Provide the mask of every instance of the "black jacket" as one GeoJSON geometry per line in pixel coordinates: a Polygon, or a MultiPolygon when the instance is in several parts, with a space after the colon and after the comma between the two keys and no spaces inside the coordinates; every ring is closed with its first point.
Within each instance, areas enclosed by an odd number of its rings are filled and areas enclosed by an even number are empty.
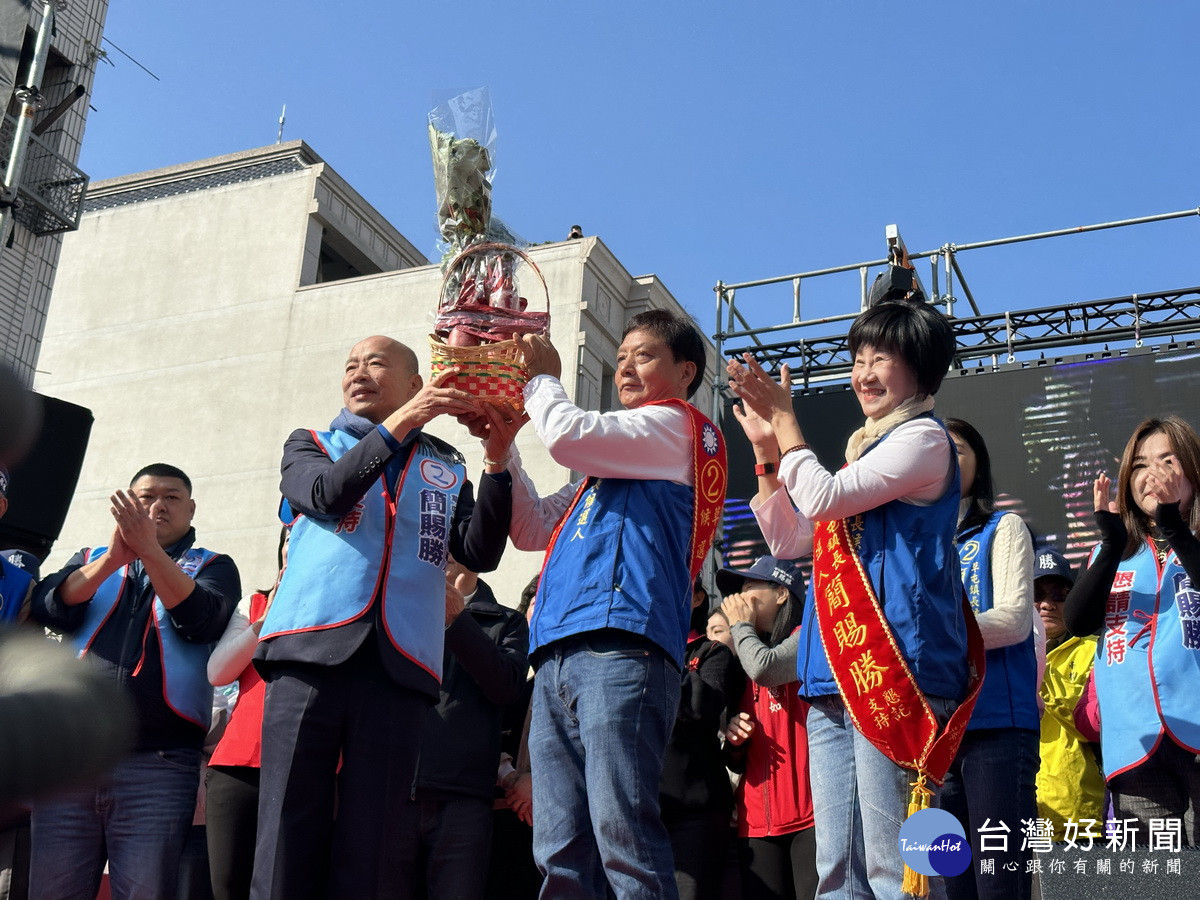
{"type": "MultiPolygon", "coordinates": [[[[281,466],[281,492],[294,513],[321,518],[336,518],[344,515],[374,486],[393,457],[407,452],[412,440],[426,441],[441,454],[458,455],[451,445],[432,436],[413,431],[395,451],[374,428],[337,460],[331,460],[306,429],[295,430],[286,441],[281,466]]],[[[260,645],[255,663],[265,672],[274,661],[310,663],[328,666],[344,663],[373,633],[385,670],[398,685],[426,694],[431,702],[439,695],[436,678],[397,652],[378,623],[382,613],[378,603],[373,603],[370,612],[358,619],[335,628],[275,636],[260,645]]],[[[506,544],[511,505],[511,476],[507,472],[482,476],[478,504],[470,480],[463,482],[451,525],[449,551],[465,567],[475,572],[495,570],[506,544]]],[[[442,604],[442,595],[427,601],[442,604]]]]}
{"type": "Polygon", "coordinates": [[[505,707],[520,698],[527,677],[529,632],[525,618],[513,610],[496,603],[491,588],[480,579],[474,598],[446,630],[443,678],[438,706],[427,715],[423,730],[421,752],[414,784],[414,793],[464,794],[492,802],[500,752],[501,722],[505,707]]]}
{"type": "MultiPolygon", "coordinates": [[[[149,750],[201,747],[207,730],[173,712],[164,699],[161,654],[156,634],[150,626],[154,590],[139,561],[135,559],[114,610],[98,632],[86,657],[128,692],[134,702],[138,721],[138,734],[134,749],[149,750]]],[[[183,640],[204,644],[214,644],[223,633],[241,594],[239,572],[230,556],[218,555],[196,573],[194,591],[167,613],[183,640]]],[[[31,611],[33,620],[57,633],[70,634],[80,629],[86,615],[86,603],[68,607],[58,597],[57,590],[70,574],[86,563],[86,551],[80,551],[58,572],[45,578],[35,589],[31,611]]],[[[180,541],[165,550],[175,561],[196,542],[193,528],[180,541]]]]}
{"type": "Polygon", "coordinates": [[[727,718],[727,709],[739,702],[745,683],[745,676],[737,660],[724,644],[701,637],[687,643],[678,715],[665,755],[660,790],[662,814],[667,817],[697,810],[727,810],[732,814],[733,796],[721,748],[720,731],[727,718]]]}

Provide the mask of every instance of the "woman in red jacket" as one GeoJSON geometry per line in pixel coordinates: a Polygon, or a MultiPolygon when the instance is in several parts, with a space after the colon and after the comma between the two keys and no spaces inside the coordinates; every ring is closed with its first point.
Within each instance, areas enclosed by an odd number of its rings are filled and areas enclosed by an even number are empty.
{"type": "Polygon", "coordinates": [[[792,561],[763,556],[747,570],[720,569],[716,585],[726,597],[721,608],[729,620],[739,661],[749,679],[739,712],[731,721],[725,734],[730,769],[744,773],[736,794],[740,859],[744,900],[760,898],[807,900],[816,894],[817,878],[812,799],[809,785],[806,728],[807,704],[797,695],[796,664],[804,588],[803,577],[792,561]]]}

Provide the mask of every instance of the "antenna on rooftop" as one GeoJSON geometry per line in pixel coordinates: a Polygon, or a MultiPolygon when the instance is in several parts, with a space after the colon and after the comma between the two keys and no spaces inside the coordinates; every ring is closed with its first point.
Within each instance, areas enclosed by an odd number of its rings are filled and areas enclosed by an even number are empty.
{"type": "Polygon", "coordinates": [[[282,143],[283,133],[286,116],[286,102],[282,108],[281,114],[278,121],[279,126],[277,136],[277,144],[282,143]]]}

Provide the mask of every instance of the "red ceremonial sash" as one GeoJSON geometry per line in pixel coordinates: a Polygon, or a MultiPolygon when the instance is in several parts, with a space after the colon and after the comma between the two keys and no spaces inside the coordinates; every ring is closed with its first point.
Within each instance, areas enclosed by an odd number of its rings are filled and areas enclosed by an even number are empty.
{"type": "Polygon", "coordinates": [[[959,746],[976,701],[985,670],[985,654],[982,637],[964,591],[962,600],[968,640],[968,688],[965,700],[957,707],[940,736],[934,713],[906,663],[860,559],[845,519],[815,523],[813,551],[814,602],[819,634],[842,699],[857,730],[888,758],[904,767],[916,770],[921,790],[926,777],[941,785],[959,746]]]}
{"type": "MultiPolygon", "coordinates": [[[[651,402],[645,405],[674,405],[688,413],[692,443],[693,493],[693,517],[689,557],[690,578],[694,579],[699,572],[708,553],[720,522],[726,495],[727,479],[727,463],[725,443],[720,431],[711,421],[692,405],[678,398],[651,402]]],[[[587,490],[599,480],[589,475],[580,485],[567,509],[556,525],[548,542],[541,569],[543,573],[565,523],[571,519],[574,510],[587,490]]],[[[526,617],[532,619],[533,603],[526,617]]]]}
{"type": "Polygon", "coordinates": [[[646,405],[672,405],[683,409],[688,415],[692,440],[694,506],[690,553],[690,575],[693,580],[700,571],[711,546],[721,520],[727,487],[727,461],[725,443],[720,431],[710,420],[690,404],[678,398],[652,402],[646,405]]]}

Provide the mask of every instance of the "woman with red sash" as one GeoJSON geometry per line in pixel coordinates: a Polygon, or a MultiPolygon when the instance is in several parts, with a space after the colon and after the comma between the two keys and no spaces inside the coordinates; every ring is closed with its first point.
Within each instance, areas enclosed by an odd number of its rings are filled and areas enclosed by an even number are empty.
{"type": "Polygon", "coordinates": [[[883,302],[858,316],[847,335],[854,362],[850,380],[867,422],[849,438],[845,466],[834,474],[825,469],[805,440],[792,406],[790,370],[784,365],[776,382],[749,356],[728,362],[730,385],[746,407],[734,412],[754,447],[760,491],[751,504],[773,555],[790,559],[812,553],[813,565],[797,662],[798,692],[811,704],[807,720],[810,772],[817,839],[818,897],[895,898],[903,892],[944,896],[942,878],[923,879],[904,869],[898,847],[899,829],[909,813],[932,803],[969,718],[978,679],[968,683],[968,638],[975,672],[983,673],[982,643],[962,591],[955,537],[960,490],[954,445],[933,412],[933,398],[953,358],[956,343],[948,320],[928,304],[883,302]]]}
{"type": "Polygon", "coordinates": [[[1089,566],[1069,592],[1063,613],[1069,632],[1078,636],[1100,632],[1093,674],[1101,727],[1102,761],[1116,819],[1137,819],[1140,830],[1138,841],[1150,841],[1153,831],[1181,827],[1182,843],[1200,847],[1200,831],[1196,814],[1200,799],[1200,710],[1195,698],[1200,679],[1200,592],[1192,586],[1200,582],[1200,504],[1195,503],[1195,486],[1200,483],[1200,439],[1190,425],[1175,415],[1141,422],[1124,448],[1114,501],[1110,498],[1111,480],[1102,473],[1094,483],[1096,518],[1102,537],[1089,566]]]}

